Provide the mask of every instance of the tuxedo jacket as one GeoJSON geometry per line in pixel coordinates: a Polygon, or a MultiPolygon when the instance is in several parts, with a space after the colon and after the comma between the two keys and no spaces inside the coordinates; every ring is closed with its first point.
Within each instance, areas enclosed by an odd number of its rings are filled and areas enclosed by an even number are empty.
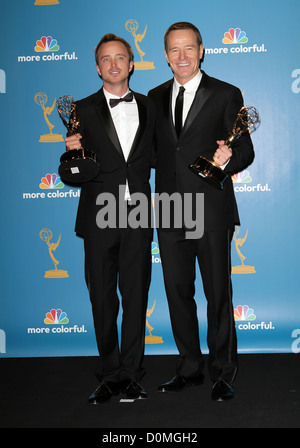
{"type": "Polygon", "coordinates": [[[148,94],[154,104],[156,115],[155,137],[156,145],[156,193],[166,192],[170,194],[176,192],[183,193],[204,193],[204,231],[213,231],[232,228],[240,223],[232,182],[230,175],[246,168],[254,159],[253,146],[248,132],[242,135],[232,147],[233,154],[225,169],[228,177],[224,184],[224,189],[220,190],[213,186],[204,179],[194,174],[188,167],[192,163],[201,155],[211,160],[218,146],[216,140],[227,140],[237,115],[243,104],[243,100],[240,90],[234,86],[211,77],[202,72],[202,79],[178,140],[173,122],[171,106],[173,79],[152,90],[148,94]]]}
{"type": "MultiPolygon", "coordinates": [[[[81,194],[78,208],[75,231],[83,236],[88,232],[97,232],[96,217],[99,207],[96,203],[96,199],[99,194],[104,192],[113,194],[116,200],[117,208],[119,199],[119,186],[125,186],[127,178],[130,193],[144,193],[148,199],[150,209],[151,207],[151,195],[149,183],[152,151],[154,114],[148,98],[143,95],[133,92],[138,107],[139,119],[139,124],[127,161],[125,160],[115,127],[102,89],[86,98],[75,102],[80,122],[80,127],[78,131],[82,136],[82,146],[86,149],[94,152],[100,165],[100,174],[90,182],[84,183],[81,187],[81,194]]],[[[145,230],[151,232],[150,228],[145,230]]]]}

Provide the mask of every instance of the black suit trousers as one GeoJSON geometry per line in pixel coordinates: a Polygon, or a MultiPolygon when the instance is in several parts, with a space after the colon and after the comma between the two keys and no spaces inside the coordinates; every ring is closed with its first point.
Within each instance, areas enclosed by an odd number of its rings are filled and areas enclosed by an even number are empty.
{"type": "Polygon", "coordinates": [[[145,374],[142,364],[144,354],[145,334],[145,323],[148,293],[151,271],[151,239],[141,228],[133,229],[129,227],[124,229],[99,229],[85,236],[85,266],[86,280],[90,295],[96,337],[100,358],[100,365],[96,375],[99,380],[110,381],[121,381],[129,378],[134,379],[139,379],[145,374]],[[120,292],[122,308],[121,340],[119,345],[117,320],[120,302],[118,292],[118,287],[120,292]]]}
{"type": "Polygon", "coordinates": [[[169,307],[172,328],[174,337],[179,353],[179,360],[176,373],[188,377],[194,377],[203,372],[204,362],[200,346],[197,307],[194,297],[195,293],[196,263],[197,258],[201,274],[204,292],[207,300],[207,341],[209,350],[208,365],[210,378],[214,382],[221,378],[226,381],[232,382],[237,372],[237,343],[232,302],[231,271],[231,255],[230,248],[233,231],[229,230],[222,230],[214,232],[207,232],[199,239],[186,239],[184,229],[170,231],[159,230],[158,235],[165,285],[169,307]]]}

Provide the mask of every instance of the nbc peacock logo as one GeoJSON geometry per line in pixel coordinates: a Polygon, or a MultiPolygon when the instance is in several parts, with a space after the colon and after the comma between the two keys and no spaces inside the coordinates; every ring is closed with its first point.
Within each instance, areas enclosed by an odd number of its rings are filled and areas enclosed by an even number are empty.
{"type": "Polygon", "coordinates": [[[27,333],[32,335],[36,335],[45,334],[45,335],[58,334],[60,335],[70,333],[68,334],[86,333],[89,331],[85,329],[85,324],[78,325],[76,324],[72,326],[64,326],[69,324],[69,319],[66,312],[62,311],[60,308],[56,309],[54,308],[45,314],[44,325],[45,323],[47,327],[27,328],[27,333]]]}
{"type": "Polygon", "coordinates": [[[236,173],[231,177],[234,184],[235,183],[248,183],[252,182],[252,178],[249,172],[250,171],[244,170],[243,171],[236,173]]]}
{"type": "Polygon", "coordinates": [[[54,173],[52,174],[47,173],[43,178],[42,176],[41,182],[39,186],[42,189],[60,189],[64,188],[64,183],[63,183],[58,175],[54,173]]]}
{"type": "Polygon", "coordinates": [[[234,310],[234,317],[235,321],[252,321],[256,320],[256,317],[254,313],[254,310],[250,308],[246,305],[242,306],[240,305],[235,309],[234,310]]]}
{"type": "Polygon", "coordinates": [[[58,54],[61,49],[60,45],[58,45],[58,41],[50,35],[48,36],[43,35],[40,39],[36,40],[34,48],[35,54],[31,55],[19,55],[16,60],[21,63],[26,62],[26,63],[31,62],[35,63],[38,62],[45,62],[49,61],[52,62],[61,61],[76,60],[78,59],[76,55],[75,51],[70,52],[66,51],[62,54],[58,54]]]}
{"type": "Polygon", "coordinates": [[[54,324],[68,324],[69,322],[69,318],[68,320],[67,314],[60,309],[51,309],[51,311],[46,314],[46,318],[44,319],[44,323],[47,324],[53,325],[54,324]]]}
{"type": "Polygon", "coordinates": [[[34,49],[37,52],[46,52],[59,51],[60,48],[55,38],[54,40],[52,36],[43,36],[38,40],[36,41],[36,45],[34,49]]]}
{"type": "Polygon", "coordinates": [[[234,319],[237,323],[237,329],[241,331],[246,330],[255,331],[259,330],[266,331],[275,330],[275,328],[272,321],[268,322],[263,321],[259,323],[254,323],[258,317],[254,314],[254,310],[247,305],[238,305],[234,310],[234,319]]]}
{"type": "Polygon", "coordinates": [[[248,37],[246,36],[246,32],[241,30],[240,28],[231,28],[226,32],[224,33],[224,37],[222,41],[225,44],[240,44],[247,43],[248,41],[248,37]]]}
{"type": "Polygon", "coordinates": [[[161,259],[159,255],[160,251],[157,242],[152,242],[151,250],[152,262],[153,263],[161,263],[161,259]]]}

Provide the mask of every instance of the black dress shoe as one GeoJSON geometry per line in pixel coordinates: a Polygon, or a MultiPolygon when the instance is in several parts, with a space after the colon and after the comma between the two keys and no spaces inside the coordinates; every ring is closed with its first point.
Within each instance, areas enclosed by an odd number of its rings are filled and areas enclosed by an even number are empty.
{"type": "Polygon", "coordinates": [[[131,399],[147,399],[148,395],[145,389],[135,380],[127,380],[122,382],[121,387],[121,392],[126,395],[126,398],[131,399]]]}
{"type": "Polygon", "coordinates": [[[213,386],[211,396],[212,400],[216,400],[220,401],[232,399],[234,396],[234,390],[231,384],[226,382],[223,380],[218,380],[213,386]]]}
{"type": "Polygon", "coordinates": [[[171,381],[161,384],[158,388],[159,393],[160,392],[177,392],[182,391],[188,387],[193,386],[199,385],[203,384],[204,379],[204,375],[202,374],[197,377],[193,378],[187,378],[183,376],[179,375],[175,376],[171,381]]]}
{"type": "Polygon", "coordinates": [[[118,383],[110,382],[102,382],[97,388],[90,396],[88,400],[89,403],[94,404],[98,404],[103,403],[107,401],[114,395],[118,395],[120,391],[120,388],[118,383]]]}

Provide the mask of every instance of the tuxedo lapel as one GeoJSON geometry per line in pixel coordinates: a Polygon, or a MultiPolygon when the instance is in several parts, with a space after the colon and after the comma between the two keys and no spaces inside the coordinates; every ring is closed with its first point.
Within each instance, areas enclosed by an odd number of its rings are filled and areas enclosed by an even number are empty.
{"type": "MultiPolygon", "coordinates": [[[[212,93],[207,84],[208,77],[203,71],[203,76],[199,86],[195,95],[195,97],[185,121],[180,137],[180,139],[182,138],[203,108],[206,102],[212,93]]],[[[173,120],[172,107],[172,97],[173,81],[170,82],[164,93],[163,102],[164,113],[168,120],[175,140],[178,141],[178,139],[173,120]]]]}
{"type": "Polygon", "coordinates": [[[100,89],[98,93],[96,104],[96,108],[97,114],[109,137],[111,141],[120,155],[124,158],[123,152],[112,118],[108,107],[107,102],[102,89],[100,89]]]}
{"type": "Polygon", "coordinates": [[[207,75],[203,72],[203,76],[199,86],[195,95],[195,97],[188,114],[186,118],[184,126],[180,137],[184,135],[195,119],[200,113],[203,107],[210,96],[212,92],[211,91],[208,87],[207,84],[207,75]]]}
{"type": "Polygon", "coordinates": [[[142,101],[140,100],[139,95],[133,92],[137,103],[138,108],[139,120],[139,124],[133,143],[129,153],[128,158],[129,159],[137,148],[137,147],[144,132],[146,128],[147,116],[147,111],[146,107],[142,101]]]}
{"type": "MultiPolygon", "coordinates": [[[[97,114],[109,137],[111,141],[119,153],[124,159],[124,156],[120,142],[118,137],[117,132],[112,119],[107,102],[102,88],[98,93],[96,108],[97,114]]],[[[139,124],[131,149],[128,158],[132,155],[137,147],[143,133],[146,127],[147,116],[147,112],[146,107],[140,99],[138,94],[133,92],[137,102],[139,117],[139,124]]]]}

